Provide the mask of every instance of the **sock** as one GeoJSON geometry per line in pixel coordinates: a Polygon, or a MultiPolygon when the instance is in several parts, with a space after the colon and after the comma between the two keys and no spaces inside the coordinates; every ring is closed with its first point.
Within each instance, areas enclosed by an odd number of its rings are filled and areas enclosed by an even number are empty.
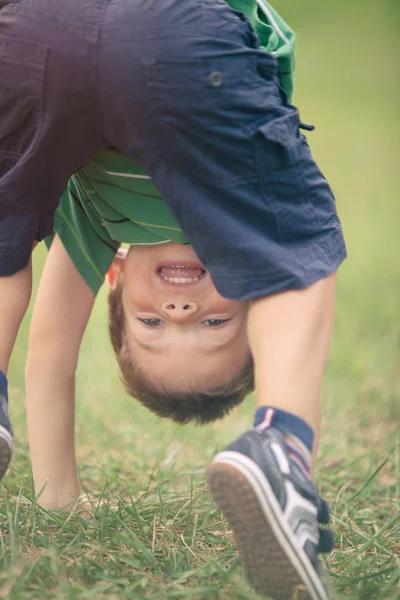
{"type": "Polygon", "coordinates": [[[0,397],[3,397],[7,402],[8,400],[8,389],[7,378],[4,373],[0,370],[0,397]]]}
{"type": "Polygon", "coordinates": [[[271,427],[280,430],[283,434],[287,450],[290,457],[302,470],[308,476],[309,476],[314,436],[313,430],[304,420],[297,416],[288,412],[270,407],[261,407],[256,410],[254,425],[259,431],[271,427]]]}

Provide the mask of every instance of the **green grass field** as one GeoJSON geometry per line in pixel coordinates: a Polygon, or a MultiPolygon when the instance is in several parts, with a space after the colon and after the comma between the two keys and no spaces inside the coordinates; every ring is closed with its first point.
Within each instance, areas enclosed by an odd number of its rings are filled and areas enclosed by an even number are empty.
{"type": "MultiPolygon", "coordinates": [[[[298,31],[297,101],[304,121],[318,125],[309,138],[316,156],[334,187],[348,242],[349,258],[340,271],[335,332],[325,384],[324,422],[317,477],[321,490],[331,503],[337,544],[327,562],[333,599],[400,599],[400,462],[399,451],[400,395],[400,247],[399,158],[400,154],[398,105],[400,44],[398,34],[400,10],[396,0],[324,3],[310,0],[304,3],[277,0],[275,5],[298,31]]],[[[227,525],[212,502],[204,483],[204,468],[215,452],[251,425],[254,401],[251,397],[224,421],[202,428],[176,426],[153,417],[123,393],[105,327],[105,294],[101,293],[82,348],[78,377],[77,442],[82,486],[117,503],[118,509],[100,508],[91,520],[44,512],[34,503],[24,413],[24,364],[27,344],[28,318],[21,331],[10,371],[11,411],[18,443],[11,470],[1,487],[0,567],[0,597],[16,600],[47,599],[192,599],[248,600],[257,598],[246,584],[227,525]]],[[[36,253],[36,280],[45,255],[43,248],[36,253]]]]}

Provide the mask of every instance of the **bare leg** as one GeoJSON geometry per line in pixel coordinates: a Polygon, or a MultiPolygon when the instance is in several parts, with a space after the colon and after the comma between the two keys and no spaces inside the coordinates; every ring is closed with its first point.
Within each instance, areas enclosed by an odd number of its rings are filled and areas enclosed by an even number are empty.
{"type": "Polygon", "coordinates": [[[253,354],[255,366],[256,400],[258,406],[269,406],[287,411],[305,420],[313,429],[317,438],[319,433],[321,417],[321,385],[329,347],[333,322],[336,275],[334,274],[303,290],[290,291],[254,301],[249,309],[248,326],[249,343],[253,354]]]}
{"type": "MultiPolygon", "coordinates": [[[[207,471],[209,487],[215,499],[230,523],[237,543],[243,567],[252,586],[261,593],[276,598],[303,597],[327,600],[327,594],[315,568],[319,552],[332,550],[332,537],[328,531],[320,531],[318,520],[326,522],[329,510],[321,501],[315,488],[299,465],[285,450],[285,444],[272,419],[272,425],[249,431],[216,456],[207,471]]],[[[335,274],[303,290],[287,292],[253,301],[249,311],[248,324],[249,343],[254,357],[257,405],[280,409],[305,421],[314,431],[313,464],[315,460],[321,417],[321,387],[333,322],[335,274]]]]}
{"type": "Polygon", "coordinates": [[[32,283],[32,275],[31,262],[27,267],[11,276],[7,277],[0,277],[0,369],[3,373],[7,373],[10,357],[20,325],[27,309],[30,299],[32,283]]]}
{"type": "Polygon", "coordinates": [[[0,393],[0,479],[3,477],[9,465],[13,451],[13,439],[11,426],[8,415],[7,382],[6,375],[12,350],[14,346],[19,327],[24,316],[30,300],[32,281],[31,262],[27,267],[11,276],[0,277],[0,393]]]}

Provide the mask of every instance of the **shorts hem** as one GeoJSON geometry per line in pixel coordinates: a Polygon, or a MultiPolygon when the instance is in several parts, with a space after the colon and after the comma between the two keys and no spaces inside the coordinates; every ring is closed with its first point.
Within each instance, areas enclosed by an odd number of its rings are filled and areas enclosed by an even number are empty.
{"type": "Polygon", "coordinates": [[[0,277],[11,276],[20,271],[28,266],[30,258],[30,253],[27,257],[15,259],[12,259],[0,256],[0,277]]]}
{"type": "Polygon", "coordinates": [[[317,247],[300,257],[292,264],[292,268],[282,268],[265,271],[258,269],[249,276],[249,270],[245,270],[246,275],[235,272],[234,276],[211,273],[214,285],[222,296],[237,301],[245,301],[291,290],[304,289],[334,273],[347,256],[346,249],[341,230],[323,243],[318,243],[317,247]]]}

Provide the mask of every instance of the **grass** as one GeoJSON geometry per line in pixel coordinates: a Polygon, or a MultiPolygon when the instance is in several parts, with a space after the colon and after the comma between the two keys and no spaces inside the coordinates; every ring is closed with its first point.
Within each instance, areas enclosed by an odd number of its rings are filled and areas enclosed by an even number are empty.
{"type": "MultiPolygon", "coordinates": [[[[396,109],[399,87],[395,77],[399,45],[395,22],[399,12],[395,0],[364,4],[339,1],[330,5],[310,1],[293,6],[290,0],[281,0],[275,4],[296,27],[299,38],[297,101],[305,121],[315,122],[318,130],[309,136],[316,155],[333,184],[348,240],[349,258],[340,271],[335,332],[325,385],[325,410],[317,479],[323,494],[330,502],[337,543],[325,566],[330,573],[331,599],[400,600],[400,484],[399,425],[400,256],[398,232],[400,209],[398,198],[399,117],[396,109]]],[[[105,297],[101,293],[84,341],[78,375],[77,440],[82,486],[117,504],[113,511],[108,505],[95,510],[92,520],[41,510],[34,501],[25,429],[23,372],[27,340],[28,318],[21,330],[10,373],[13,421],[18,445],[10,473],[1,487],[0,568],[0,597],[14,600],[37,599],[187,599],[255,600],[255,594],[247,587],[228,528],[209,496],[204,483],[204,467],[216,451],[245,430],[251,422],[253,403],[251,397],[226,420],[206,428],[180,427],[157,419],[123,394],[105,330],[105,297]]],[[[45,255],[43,250],[36,255],[36,276],[45,255]]]]}

